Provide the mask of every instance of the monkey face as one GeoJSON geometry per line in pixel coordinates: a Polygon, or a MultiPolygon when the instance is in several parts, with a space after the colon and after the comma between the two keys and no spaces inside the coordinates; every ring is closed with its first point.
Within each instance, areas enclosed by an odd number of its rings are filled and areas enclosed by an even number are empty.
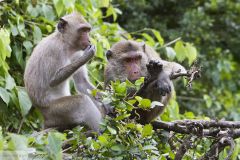
{"type": "Polygon", "coordinates": [[[130,81],[134,82],[135,81],[141,77],[142,76],[141,73],[141,61],[142,57],[141,54],[140,54],[136,52],[129,52],[128,51],[127,56],[126,56],[121,59],[123,66],[127,76],[126,78],[130,81]]]}
{"type": "Polygon", "coordinates": [[[81,25],[80,26],[77,30],[77,34],[79,35],[78,44],[82,50],[83,50],[89,46],[90,44],[89,33],[91,29],[91,26],[87,23],[81,25]]]}
{"type": "Polygon", "coordinates": [[[109,62],[106,67],[105,72],[105,78],[106,82],[110,82],[108,81],[113,80],[119,79],[120,80],[124,80],[128,79],[129,81],[134,82],[141,77],[146,75],[147,71],[146,68],[146,64],[148,61],[148,59],[145,52],[145,45],[141,43],[129,40],[124,40],[114,44],[111,48],[111,49],[106,52],[106,58],[107,58],[109,62]]]}
{"type": "Polygon", "coordinates": [[[91,25],[85,21],[83,17],[80,14],[74,13],[73,14],[62,17],[59,22],[57,27],[59,32],[63,35],[64,42],[65,42],[70,45],[72,49],[79,50],[83,50],[87,48],[90,44],[90,42],[89,33],[91,29],[91,25]]]}

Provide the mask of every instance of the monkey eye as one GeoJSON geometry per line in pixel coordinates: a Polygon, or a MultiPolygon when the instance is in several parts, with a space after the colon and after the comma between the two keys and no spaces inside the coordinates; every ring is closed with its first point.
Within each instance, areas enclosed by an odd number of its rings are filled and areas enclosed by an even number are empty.
{"type": "Polygon", "coordinates": [[[128,63],[132,61],[132,58],[126,58],[125,61],[126,62],[128,63]]]}

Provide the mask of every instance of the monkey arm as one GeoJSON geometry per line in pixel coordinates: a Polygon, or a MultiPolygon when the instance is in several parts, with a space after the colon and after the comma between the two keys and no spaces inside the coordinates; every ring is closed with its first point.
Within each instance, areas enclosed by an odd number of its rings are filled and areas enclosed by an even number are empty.
{"type": "Polygon", "coordinates": [[[78,92],[86,94],[89,94],[87,90],[89,90],[87,89],[91,90],[95,89],[95,86],[89,81],[86,65],[83,66],[76,71],[76,73],[74,73],[73,78],[75,85],[76,88],[78,92]]]}
{"type": "Polygon", "coordinates": [[[55,74],[51,80],[50,83],[50,87],[54,87],[58,85],[65,80],[71,76],[77,69],[83,65],[94,56],[95,51],[95,47],[93,46],[89,46],[86,50],[85,48],[84,54],[79,58],[75,60],[70,64],[57,70],[55,74]]]}
{"type": "Polygon", "coordinates": [[[186,67],[184,67],[178,63],[174,62],[164,61],[166,60],[160,60],[160,61],[163,65],[163,70],[170,76],[175,73],[185,73],[183,74],[187,73],[187,70],[184,68],[186,67]]]}

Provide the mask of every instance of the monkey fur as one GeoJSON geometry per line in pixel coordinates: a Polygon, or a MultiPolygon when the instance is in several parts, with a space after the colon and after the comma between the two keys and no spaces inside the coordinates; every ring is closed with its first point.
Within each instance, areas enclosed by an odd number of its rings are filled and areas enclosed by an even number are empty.
{"type": "Polygon", "coordinates": [[[89,37],[89,33],[91,29],[91,26],[79,13],[75,12],[61,18],[58,23],[56,31],[45,38],[35,47],[27,63],[24,75],[25,86],[33,105],[38,107],[44,116],[44,128],[55,127],[62,129],[67,129],[80,124],[85,125],[95,131],[99,131],[99,123],[101,122],[102,118],[105,113],[101,106],[102,104],[89,95],[87,91],[95,88],[89,81],[86,66],[85,64],[95,55],[95,47],[90,44],[89,37]],[[70,91],[69,82],[70,78],[73,78],[76,87],[79,95],[71,95],[70,91]]]}
{"type": "Polygon", "coordinates": [[[133,111],[132,117],[135,117],[136,115],[140,115],[139,122],[144,124],[150,122],[162,113],[165,107],[168,103],[172,96],[174,89],[173,83],[170,79],[170,75],[175,72],[187,73],[186,72],[185,68],[179,64],[174,62],[169,62],[161,59],[158,53],[154,49],[147,45],[142,42],[138,42],[130,40],[123,40],[113,45],[110,50],[107,51],[106,55],[108,62],[106,66],[104,75],[106,87],[111,81],[119,80],[124,81],[127,79],[133,82],[141,77],[145,77],[145,81],[141,89],[137,93],[137,95],[146,98],[150,99],[152,101],[160,101],[164,106],[157,106],[148,110],[138,109],[133,111]]]}

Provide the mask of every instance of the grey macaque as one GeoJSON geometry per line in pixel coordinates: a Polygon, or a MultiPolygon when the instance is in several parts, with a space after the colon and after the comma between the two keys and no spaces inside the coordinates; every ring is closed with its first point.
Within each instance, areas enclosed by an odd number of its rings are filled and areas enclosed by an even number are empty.
{"type": "Polygon", "coordinates": [[[45,128],[54,127],[61,129],[65,129],[73,127],[80,124],[86,125],[86,126],[95,131],[99,131],[99,124],[105,114],[101,103],[96,100],[88,94],[87,89],[91,90],[95,87],[89,82],[87,71],[85,64],[94,56],[95,50],[94,46],[90,44],[89,33],[91,29],[91,25],[78,13],[74,12],[61,18],[58,23],[56,31],[45,38],[35,47],[30,57],[26,66],[24,77],[25,86],[34,106],[38,106],[44,117],[44,124],[45,128]],[[70,90],[69,81],[72,76],[76,87],[78,91],[78,95],[71,95],[70,90]],[[82,53],[78,52],[80,50],[84,51],[82,53]]]}

